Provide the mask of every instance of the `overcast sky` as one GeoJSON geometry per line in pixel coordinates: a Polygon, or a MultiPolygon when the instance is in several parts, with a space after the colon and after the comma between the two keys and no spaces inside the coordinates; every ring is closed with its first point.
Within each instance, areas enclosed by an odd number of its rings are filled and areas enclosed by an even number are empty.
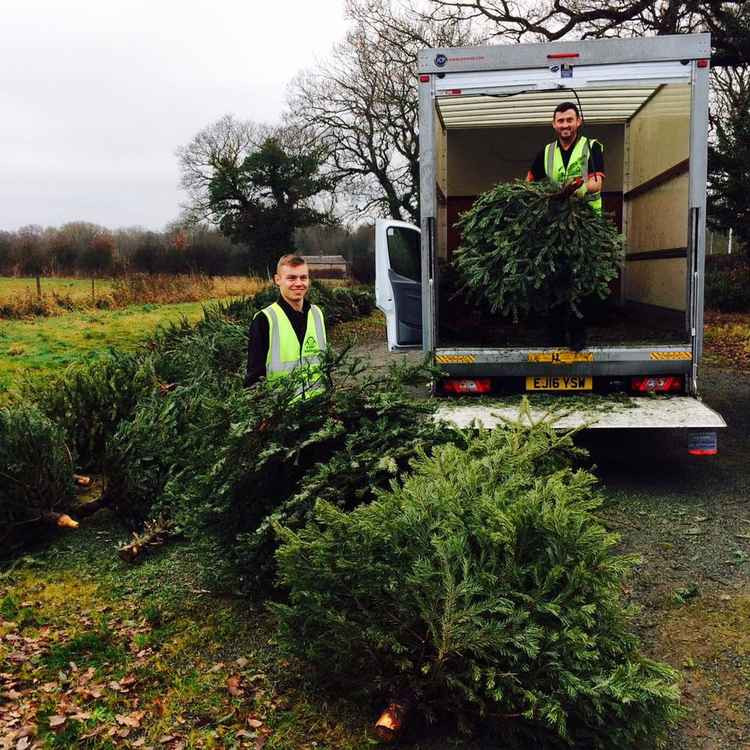
{"type": "Polygon", "coordinates": [[[80,219],[112,227],[139,225],[158,230],[178,216],[181,194],[175,149],[225,113],[261,122],[277,122],[283,108],[286,84],[299,71],[325,56],[346,30],[342,0],[116,0],[0,0],[0,229],[13,230],[29,223],[54,226],[80,219]]]}

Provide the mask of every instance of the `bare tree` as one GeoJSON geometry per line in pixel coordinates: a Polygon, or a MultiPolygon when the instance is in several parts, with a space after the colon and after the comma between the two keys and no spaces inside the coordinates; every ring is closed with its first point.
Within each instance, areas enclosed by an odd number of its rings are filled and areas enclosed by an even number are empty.
{"type": "Polygon", "coordinates": [[[419,48],[468,45],[477,41],[471,30],[471,24],[458,18],[449,18],[438,24],[421,19],[410,5],[399,4],[396,8],[390,0],[347,0],[347,14],[353,24],[344,41],[336,46],[327,61],[297,77],[291,85],[288,100],[288,120],[311,141],[324,146],[329,173],[355,202],[350,213],[357,214],[375,212],[385,216],[417,222],[419,215],[419,185],[416,59],[419,48]]]}
{"type": "Polygon", "coordinates": [[[185,146],[178,148],[176,152],[181,173],[180,185],[189,198],[181,207],[184,213],[181,221],[186,224],[213,222],[214,218],[210,194],[210,187],[217,173],[238,172],[246,157],[260,146],[264,140],[274,134],[274,129],[268,125],[239,120],[228,114],[202,130],[185,146]]]}
{"type": "Polygon", "coordinates": [[[711,32],[714,51],[712,61],[715,66],[735,66],[750,62],[750,4],[744,0],[434,0],[428,0],[430,7],[423,15],[423,19],[438,23],[457,18],[487,21],[493,25],[493,34],[505,41],[551,41],[569,38],[592,38],[621,37],[706,31],[711,32]]]}
{"type": "Polygon", "coordinates": [[[727,119],[750,100],[750,64],[744,66],[721,68],[712,70],[712,85],[711,96],[713,124],[714,128],[718,122],[727,119]]]}

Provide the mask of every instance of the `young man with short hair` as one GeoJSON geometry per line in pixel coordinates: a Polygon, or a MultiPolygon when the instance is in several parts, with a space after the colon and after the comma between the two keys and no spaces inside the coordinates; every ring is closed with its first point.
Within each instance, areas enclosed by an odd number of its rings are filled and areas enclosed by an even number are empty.
{"type": "Polygon", "coordinates": [[[279,299],[256,314],[250,327],[247,372],[244,385],[252,386],[262,377],[272,380],[287,376],[293,371],[301,367],[307,368],[308,375],[301,385],[299,396],[305,398],[319,393],[323,390],[319,380],[319,369],[320,355],[328,347],[322,310],[305,299],[310,283],[308,266],[303,258],[288,253],[279,259],[273,281],[279,287],[279,299]]]}

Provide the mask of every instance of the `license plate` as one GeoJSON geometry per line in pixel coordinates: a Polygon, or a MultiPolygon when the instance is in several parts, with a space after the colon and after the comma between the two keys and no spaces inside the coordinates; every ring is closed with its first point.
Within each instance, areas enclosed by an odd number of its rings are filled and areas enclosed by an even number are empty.
{"type": "Polygon", "coordinates": [[[575,376],[571,375],[561,376],[526,376],[526,391],[544,390],[549,391],[588,390],[592,390],[592,376],[575,376]]]}

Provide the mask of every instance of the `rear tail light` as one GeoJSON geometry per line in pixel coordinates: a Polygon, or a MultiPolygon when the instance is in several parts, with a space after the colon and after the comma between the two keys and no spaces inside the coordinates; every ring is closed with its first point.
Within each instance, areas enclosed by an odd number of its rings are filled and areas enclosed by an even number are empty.
{"type": "Polygon", "coordinates": [[[442,389],[444,393],[467,394],[483,394],[491,392],[491,378],[459,379],[450,378],[442,380],[442,389]]]}
{"type": "Polygon", "coordinates": [[[682,376],[641,376],[631,378],[630,385],[631,391],[643,393],[671,393],[683,391],[684,383],[682,376]]]}

